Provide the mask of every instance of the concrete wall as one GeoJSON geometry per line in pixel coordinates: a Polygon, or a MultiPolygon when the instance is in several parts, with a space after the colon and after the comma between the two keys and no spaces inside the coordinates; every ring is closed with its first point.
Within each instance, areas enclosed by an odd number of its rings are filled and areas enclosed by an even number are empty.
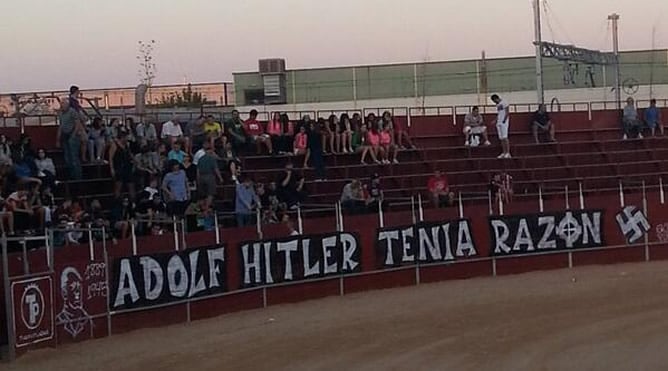
{"type": "MultiPolygon", "coordinates": [[[[519,57],[481,60],[419,63],[291,70],[287,74],[287,103],[293,108],[311,104],[340,107],[339,102],[344,102],[344,106],[395,105],[430,105],[434,102],[459,101],[457,97],[498,92],[513,95],[514,99],[529,102],[535,101],[535,59],[531,57],[519,57]]],[[[548,97],[557,97],[561,100],[573,101],[604,100],[612,98],[602,87],[614,85],[614,68],[561,62],[551,59],[544,59],[544,79],[548,97]]],[[[668,84],[668,50],[653,51],[635,51],[623,53],[621,57],[621,81],[642,85],[657,84],[668,84]]],[[[234,74],[237,106],[246,107],[252,105],[245,97],[245,91],[251,89],[262,90],[262,77],[256,72],[234,74]]],[[[463,100],[470,103],[470,96],[463,100]]]]}

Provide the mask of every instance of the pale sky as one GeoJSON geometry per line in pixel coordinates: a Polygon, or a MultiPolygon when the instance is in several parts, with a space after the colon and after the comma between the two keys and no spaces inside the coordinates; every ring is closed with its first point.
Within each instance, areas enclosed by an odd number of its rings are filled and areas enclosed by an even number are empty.
{"type": "MultiPolygon", "coordinates": [[[[137,40],[156,40],[157,84],[218,81],[232,81],[232,72],[256,71],[258,58],[281,57],[286,59],[288,68],[315,67],[478,58],[484,48],[489,58],[533,54],[533,16],[531,0],[152,0],[0,0],[0,92],[64,89],[74,83],[85,89],[136,85],[138,81],[137,40]]],[[[622,49],[652,49],[652,29],[656,28],[656,48],[668,48],[668,0],[547,0],[547,14],[550,22],[543,20],[543,39],[598,49],[611,49],[607,15],[615,11],[621,15],[620,44],[622,49]]]]}

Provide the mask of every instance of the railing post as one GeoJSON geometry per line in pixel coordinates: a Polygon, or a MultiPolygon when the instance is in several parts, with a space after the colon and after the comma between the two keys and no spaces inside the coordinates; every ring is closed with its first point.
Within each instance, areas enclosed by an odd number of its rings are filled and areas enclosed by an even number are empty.
{"type": "Polygon", "coordinates": [[[660,202],[662,205],[665,204],[665,196],[663,184],[662,179],[662,177],[659,178],[660,197],[660,202]]]}
{"type": "Polygon", "coordinates": [[[214,216],[215,236],[215,241],[216,245],[220,245],[221,241],[221,239],[219,227],[218,213],[214,212],[214,216]]]}
{"type": "Polygon", "coordinates": [[[173,216],[173,235],[174,241],[175,251],[179,251],[178,228],[176,218],[176,216],[173,216]]]}
{"type": "Polygon", "coordinates": [[[303,233],[303,222],[301,210],[301,205],[300,205],[297,210],[297,221],[299,234],[302,235],[303,233]]]}
{"type": "Polygon", "coordinates": [[[263,233],[262,229],[261,220],[260,210],[258,207],[256,210],[256,229],[258,237],[261,241],[263,238],[263,233]]]}
{"type": "Polygon", "coordinates": [[[569,192],[569,188],[567,184],[565,187],[565,204],[566,210],[570,210],[569,192]]]}
{"type": "Polygon", "coordinates": [[[2,269],[4,288],[4,293],[6,313],[6,317],[8,344],[8,357],[9,361],[14,361],[16,357],[16,349],[14,327],[12,323],[14,315],[13,316],[14,309],[12,303],[12,299],[11,286],[9,280],[9,268],[7,247],[8,243],[6,234],[4,234],[0,236],[0,240],[2,251],[2,269]]]}
{"type": "Polygon", "coordinates": [[[87,226],[88,231],[89,251],[90,262],[95,260],[94,248],[93,235],[92,230],[92,226],[89,222],[87,226]]]}
{"type": "Polygon", "coordinates": [[[135,224],[133,221],[131,224],[131,238],[132,250],[133,256],[136,256],[137,254],[137,240],[135,224]]]}
{"type": "Polygon", "coordinates": [[[416,218],[415,205],[415,197],[413,196],[411,196],[411,206],[412,220],[413,224],[416,224],[417,220],[416,218]]]}
{"type": "Polygon", "coordinates": [[[340,231],[340,226],[339,209],[339,204],[337,201],[335,204],[335,212],[336,226],[336,230],[337,232],[340,231]]]}
{"type": "MultiPolygon", "coordinates": [[[[649,219],[648,210],[647,200],[646,189],[646,183],[644,179],[642,182],[642,189],[643,201],[642,199],[643,205],[643,212],[646,218],[649,219]]],[[[649,238],[648,233],[644,233],[645,255],[645,261],[650,261],[649,240],[649,238]]]]}
{"type": "Polygon", "coordinates": [[[539,201],[539,212],[542,213],[544,212],[544,203],[542,193],[542,185],[543,184],[539,185],[538,193],[539,201]]]}
{"type": "Polygon", "coordinates": [[[187,249],[186,232],[186,227],[185,218],[181,218],[183,219],[180,219],[181,231],[181,248],[182,250],[186,250],[187,249]]]}
{"type": "Polygon", "coordinates": [[[500,190],[497,194],[498,198],[499,210],[499,215],[503,216],[504,214],[504,205],[503,198],[501,194],[501,192],[500,190]]]}
{"type": "Polygon", "coordinates": [[[620,206],[623,207],[625,206],[625,202],[623,188],[622,181],[620,178],[619,183],[619,190],[620,206]]]}
{"type": "Polygon", "coordinates": [[[585,208],[585,204],[583,192],[582,182],[580,180],[578,184],[579,186],[579,193],[580,209],[584,210],[585,208]]]}
{"type": "Polygon", "coordinates": [[[384,214],[382,208],[382,203],[379,199],[377,202],[378,206],[378,208],[379,224],[380,228],[384,228],[384,214]]]}
{"type": "Polygon", "coordinates": [[[493,215],[494,211],[493,210],[493,206],[491,190],[488,190],[488,201],[489,211],[489,215],[493,215]]]}
{"type": "Polygon", "coordinates": [[[418,209],[419,221],[422,222],[424,221],[424,214],[422,200],[421,194],[418,194],[418,209]]]}
{"type": "Polygon", "coordinates": [[[459,215],[460,219],[464,219],[464,212],[462,198],[461,192],[458,192],[458,199],[459,215]]]}

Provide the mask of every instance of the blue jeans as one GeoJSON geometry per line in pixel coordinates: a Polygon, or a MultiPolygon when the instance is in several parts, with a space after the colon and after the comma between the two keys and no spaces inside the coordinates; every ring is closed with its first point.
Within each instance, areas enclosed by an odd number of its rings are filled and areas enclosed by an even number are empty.
{"type": "Polygon", "coordinates": [[[64,158],[69,175],[71,179],[76,180],[82,178],[82,172],[80,160],[80,147],[81,145],[79,137],[75,135],[71,135],[61,139],[61,145],[63,149],[64,153],[64,158]]]}
{"type": "Polygon", "coordinates": [[[237,226],[239,227],[252,226],[254,223],[254,214],[242,214],[238,213],[236,214],[237,226]]]}

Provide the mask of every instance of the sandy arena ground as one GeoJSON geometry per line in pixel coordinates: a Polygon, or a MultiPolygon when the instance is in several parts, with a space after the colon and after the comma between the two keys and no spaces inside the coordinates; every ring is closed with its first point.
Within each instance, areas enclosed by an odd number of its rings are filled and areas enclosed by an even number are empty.
{"type": "Polygon", "coordinates": [[[24,356],[12,365],[0,363],[0,369],[19,370],[271,370],[532,370],[668,370],[668,263],[645,263],[532,273],[521,275],[448,282],[337,297],[234,314],[167,328],[147,329],[90,342],[34,352],[24,356]]]}

